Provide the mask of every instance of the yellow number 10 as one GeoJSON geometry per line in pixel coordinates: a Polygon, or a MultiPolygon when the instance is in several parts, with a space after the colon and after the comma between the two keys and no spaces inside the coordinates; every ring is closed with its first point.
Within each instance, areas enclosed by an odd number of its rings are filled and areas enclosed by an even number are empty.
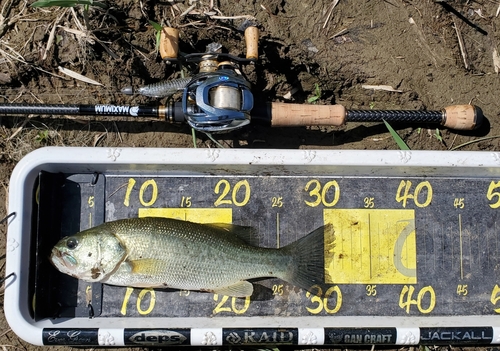
{"type": "MultiPolygon", "coordinates": [[[[154,179],[147,180],[141,185],[139,193],[139,200],[142,205],[146,207],[150,207],[156,202],[158,195],[158,187],[154,179]],[[151,188],[151,198],[148,200],[145,199],[145,194],[149,188],[151,188]]],[[[128,182],[124,201],[124,205],[128,207],[130,204],[130,197],[135,184],[136,184],[136,179],[130,178],[128,182]]]]}
{"type": "MultiPolygon", "coordinates": [[[[139,314],[143,315],[147,315],[151,313],[154,308],[156,300],[156,296],[154,290],[150,288],[146,288],[141,290],[138,296],[136,303],[137,310],[139,314]],[[146,295],[149,295],[149,304],[146,310],[142,308],[142,301],[145,299],[146,295]]],[[[127,287],[124,299],[122,305],[121,312],[122,316],[127,314],[127,305],[131,296],[134,291],[134,289],[130,287],[127,287]]]]}

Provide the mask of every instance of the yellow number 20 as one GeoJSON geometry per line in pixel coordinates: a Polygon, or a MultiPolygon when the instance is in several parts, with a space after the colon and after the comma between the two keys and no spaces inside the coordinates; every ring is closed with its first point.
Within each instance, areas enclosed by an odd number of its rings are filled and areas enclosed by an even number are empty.
{"type": "Polygon", "coordinates": [[[245,206],[249,201],[251,193],[249,181],[245,180],[238,181],[235,185],[231,192],[231,186],[228,180],[222,179],[216,184],[214,191],[216,195],[220,194],[216,201],[213,203],[216,207],[220,205],[226,204],[230,205],[233,204],[239,207],[245,206]],[[240,192],[240,188],[243,195],[243,200],[238,195],[240,192]],[[231,197],[227,196],[231,193],[231,197]],[[226,200],[226,196],[228,197],[226,200]]]}

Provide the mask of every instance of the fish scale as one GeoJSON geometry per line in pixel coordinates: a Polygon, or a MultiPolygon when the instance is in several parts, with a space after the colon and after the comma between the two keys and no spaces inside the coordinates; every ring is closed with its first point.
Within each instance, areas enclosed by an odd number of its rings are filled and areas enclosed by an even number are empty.
{"type": "MultiPolygon", "coordinates": [[[[163,227],[147,228],[148,231],[156,231],[152,236],[151,240],[138,251],[137,247],[128,255],[127,260],[133,260],[149,258],[162,260],[155,265],[154,275],[168,286],[179,286],[185,289],[199,288],[204,285],[213,286],[222,286],[242,280],[269,275],[269,271],[276,271],[273,262],[278,262],[281,256],[277,250],[245,246],[238,238],[230,246],[227,241],[217,240],[217,235],[231,235],[222,232],[211,235],[194,230],[191,225],[177,221],[172,223],[179,224],[178,228],[172,229],[172,224],[167,228],[163,227]],[[190,279],[196,275],[196,283],[190,279]],[[151,249],[156,246],[156,250],[151,249]]],[[[133,247],[128,243],[143,241],[138,239],[141,235],[132,227],[124,226],[123,228],[116,228],[117,237],[128,247],[133,247]]],[[[122,277],[113,276],[108,282],[116,285],[122,277]]]]}
{"type": "Polygon", "coordinates": [[[54,247],[51,259],[54,265],[62,272],[90,281],[97,281],[113,285],[139,287],[154,287],[209,291],[232,296],[250,296],[253,291],[252,283],[245,281],[252,278],[277,277],[309,290],[314,284],[324,284],[324,231],[331,230],[331,226],[322,227],[294,243],[280,249],[258,247],[248,244],[248,227],[220,224],[206,225],[166,218],[136,218],[109,222],[76,234],[69,238],[64,238],[54,247]],[[100,252],[105,256],[117,257],[113,260],[105,260],[108,266],[102,266],[103,259],[92,262],[93,252],[100,252]],[[67,246],[70,240],[73,244],[71,249],[67,246]],[[115,245],[108,245],[115,239],[115,245]],[[79,244],[73,248],[75,240],[79,244]],[[105,242],[109,243],[103,246],[99,243],[105,242]]]}

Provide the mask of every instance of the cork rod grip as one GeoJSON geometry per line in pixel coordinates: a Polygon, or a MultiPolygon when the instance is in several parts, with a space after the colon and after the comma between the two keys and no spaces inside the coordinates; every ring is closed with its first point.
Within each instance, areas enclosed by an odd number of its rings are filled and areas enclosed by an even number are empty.
{"type": "Polygon", "coordinates": [[[318,126],[322,125],[327,126],[339,126],[345,123],[346,112],[344,107],[341,105],[316,105],[279,103],[273,102],[271,105],[271,124],[273,127],[286,126],[318,126]]]}
{"type": "Polygon", "coordinates": [[[159,50],[161,57],[165,60],[172,59],[176,59],[178,54],[178,50],[179,32],[177,29],[170,27],[163,27],[163,28],[160,34],[160,39],[159,50]]]}
{"type": "Polygon", "coordinates": [[[244,33],[246,46],[246,58],[249,59],[253,60],[258,59],[258,46],[259,34],[259,30],[256,26],[251,26],[247,28],[246,29],[244,33]]]}
{"type": "Polygon", "coordinates": [[[444,109],[444,117],[442,125],[451,129],[462,130],[472,130],[476,128],[481,125],[482,121],[482,113],[476,106],[472,105],[456,105],[452,106],[449,106],[444,109]]]}

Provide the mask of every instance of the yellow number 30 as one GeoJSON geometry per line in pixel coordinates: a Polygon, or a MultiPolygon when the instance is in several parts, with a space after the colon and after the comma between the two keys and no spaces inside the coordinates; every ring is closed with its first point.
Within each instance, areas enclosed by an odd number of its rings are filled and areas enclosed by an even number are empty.
{"type": "Polygon", "coordinates": [[[324,291],[317,285],[315,285],[311,288],[318,291],[316,295],[314,295],[309,292],[306,293],[306,297],[314,304],[318,304],[316,307],[312,308],[306,306],[307,311],[313,314],[318,314],[324,310],[329,314],[333,314],[337,313],[340,309],[342,305],[342,294],[340,288],[336,285],[329,288],[325,293],[324,297],[322,297],[324,291]],[[336,301],[334,306],[332,307],[329,306],[329,298],[335,293],[336,295],[336,301]]]}

